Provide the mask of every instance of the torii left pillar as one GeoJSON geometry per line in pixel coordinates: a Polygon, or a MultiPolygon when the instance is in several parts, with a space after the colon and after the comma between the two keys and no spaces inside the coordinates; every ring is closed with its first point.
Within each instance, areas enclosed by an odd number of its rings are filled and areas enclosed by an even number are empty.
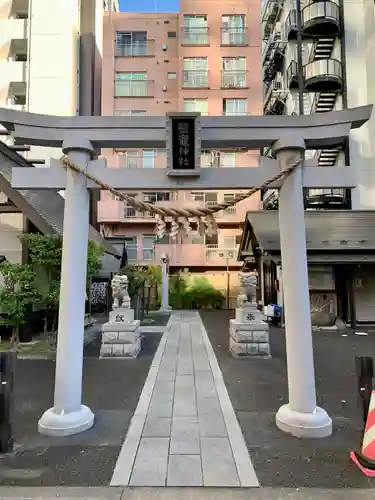
{"type": "MultiPolygon", "coordinates": [[[[84,330],[89,225],[89,194],[86,184],[86,178],[70,169],[67,169],[66,179],[63,241],[57,350],[54,399],[54,406],[46,411],[39,420],[38,429],[41,434],[53,436],[66,436],[79,433],[92,427],[94,420],[94,415],[88,407],[82,404],[82,386],[83,364],[84,330]]],[[[90,141],[80,140],[74,142],[63,141],[63,151],[71,161],[85,170],[88,162],[92,159],[95,151],[90,141]]]]}

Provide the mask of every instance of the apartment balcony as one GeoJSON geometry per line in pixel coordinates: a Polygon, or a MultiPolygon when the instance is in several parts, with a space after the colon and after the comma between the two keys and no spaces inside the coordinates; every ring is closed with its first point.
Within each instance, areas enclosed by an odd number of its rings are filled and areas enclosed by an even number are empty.
{"type": "Polygon", "coordinates": [[[4,18],[6,19],[0,17],[0,28],[1,38],[0,47],[1,59],[3,56],[3,47],[7,41],[14,39],[20,40],[23,39],[26,41],[28,38],[28,19],[15,19],[4,18]]]}
{"type": "Polygon", "coordinates": [[[311,92],[339,91],[343,89],[342,63],[336,59],[329,58],[327,59],[321,59],[313,61],[304,66],[305,90],[311,92]]]}
{"type": "Polygon", "coordinates": [[[285,21],[285,33],[288,40],[288,41],[297,39],[297,14],[295,9],[291,9],[285,21]]]}
{"type": "Polygon", "coordinates": [[[8,12],[5,11],[9,18],[27,19],[29,14],[28,10],[29,8],[29,0],[10,0],[7,6],[9,10],[8,11],[8,12]]]}
{"type": "Polygon", "coordinates": [[[243,70],[238,71],[234,71],[223,70],[221,73],[221,89],[227,89],[246,88],[248,87],[247,82],[247,71],[243,70]]]}
{"type": "Polygon", "coordinates": [[[296,61],[291,61],[286,71],[286,82],[287,86],[290,90],[294,89],[298,89],[299,85],[298,78],[298,66],[296,61]]]}
{"type": "Polygon", "coordinates": [[[128,97],[137,98],[154,97],[155,90],[154,87],[154,80],[115,80],[115,97],[128,97]]]}
{"type": "Polygon", "coordinates": [[[302,10],[302,29],[305,34],[310,36],[337,35],[340,33],[340,15],[339,6],[335,2],[328,0],[322,0],[318,1],[310,1],[302,10]]]}
{"type": "Polygon", "coordinates": [[[102,200],[98,202],[98,222],[101,223],[139,223],[155,223],[155,216],[151,214],[138,211],[132,207],[125,204],[125,202],[120,200],[102,200]]]}
{"type": "Polygon", "coordinates": [[[209,70],[183,70],[183,82],[182,87],[187,89],[190,88],[198,88],[207,89],[209,86],[209,70]]]}
{"type": "Polygon", "coordinates": [[[193,46],[208,46],[210,43],[210,35],[208,26],[203,26],[199,27],[185,27],[181,28],[182,40],[182,45],[193,46]]]}
{"type": "Polygon", "coordinates": [[[266,0],[262,8],[262,15],[263,31],[266,38],[270,33],[275,23],[279,21],[283,8],[284,0],[266,0]]]}
{"type": "Polygon", "coordinates": [[[286,101],[289,93],[288,89],[284,88],[283,82],[279,81],[272,81],[270,86],[267,90],[265,95],[264,104],[264,115],[280,115],[284,114],[286,107],[286,101]]]}
{"type": "Polygon", "coordinates": [[[221,46],[248,46],[248,31],[247,27],[221,27],[221,46]]]}
{"type": "Polygon", "coordinates": [[[231,267],[235,266],[240,267],[240,264],[237,260],[238,248],[225,248],[218,245],[209,245],[199,244],[183,243],[181,244],[155,244],[155,262],[160,262],[162,254],[167,253],[170,259],[169,264],[172,267],[179,267],[183,268],[192,267],[221,267],[225,268],[227,265],[231,267]]]}
{"type": "Polygon", "coordinates": [[[306,207],[309,208],[321,208],[319,209],[328,208],[334,209],[341,208],[348,208],[349,198],[348,194],[348,190],[342,189],[309,189],[306,193],[305,200],[306,198],[306,207]]]}
{"type": "Polygon", "coordinates": [[[278,31],[274,31],[270,36],[267,42],[264,47],[262,55],[262,65],[264,73],[264,80],[268,81],[272,80],[275,76],[277,72],[282,72],[284,64],[284,59],[287,43],[287,41],[284,32],[278,31]]]}
{"type": "Polygon", "coordinates": [[[262,202],[263,210],[278,210],[279,204],[279,197],[278,190],[274,190],[268,189],[270,190],[266,190],[263,196],[262,202]]]}
{"type": "Polygon", "coordinates": [[[123,44],[117,43],[115,53],[116,57],[151,57],[155,55],[154,40],[147,40],[145,41],[135,42],[128,44],[123,44]]]}

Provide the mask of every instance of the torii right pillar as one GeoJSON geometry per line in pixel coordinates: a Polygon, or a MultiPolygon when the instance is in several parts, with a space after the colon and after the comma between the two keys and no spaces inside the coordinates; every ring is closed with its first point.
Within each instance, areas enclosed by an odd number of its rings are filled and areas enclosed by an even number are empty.
{"type": "MultiPolygon", "coordinates": [[[[276,423],[279,429],[300,438],[323,438],[332,434],[332,421],[326,411],[317,406],[316,398],[310,306],[308,279],[307,257],[302,178],[303,172],[303,163],[292,171],[285,179],[279,194],[279,219],[285,314],[285,328],[287,359],[289,403],[281,407],[276,414],[276,423]]],[[[276,155],[281,170],[285,169],[302,158],[305,148],[305,143],[303,138],[297,135],[283,137],[273,145],[273,151],[276,155]]]]}

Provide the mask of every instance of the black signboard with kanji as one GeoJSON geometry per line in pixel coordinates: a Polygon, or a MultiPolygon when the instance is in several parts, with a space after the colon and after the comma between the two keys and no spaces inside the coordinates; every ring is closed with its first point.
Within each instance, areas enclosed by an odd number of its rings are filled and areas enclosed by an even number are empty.
{"type": "Polygon", "coordinates": [[[196,125],[194,117],[186,117],[179,116],[175,117],[171,117],[172,137],[172,170],[195,170],[195,141],[196,139],[195,132],[196,125]]]}

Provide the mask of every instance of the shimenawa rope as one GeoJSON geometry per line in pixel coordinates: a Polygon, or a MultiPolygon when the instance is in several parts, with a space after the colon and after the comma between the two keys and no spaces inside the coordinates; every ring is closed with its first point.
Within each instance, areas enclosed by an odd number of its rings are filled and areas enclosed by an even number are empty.
{"type": "Polygon", "coordinates": [[[247,192],[242,194],[236,194],[233,199],[225,202],[213,204],[208,207],[173,208],[153,205],[155,204],[142,201],[135,197],[125,194],[110,186],[86,171],[81,167],[73,163],[66,155],[61,158],[64,167],[71,169],[87,178],[103,189],[110,192],[128,205],[142,212],[148,212],[156,215],[158,224],[158,235],[163,236],[166,231],[166,222],[171,222],[171,230],[170,235],[174,240],[181,229],[187,232],[191,231],[191,222],[195,222],[200,233],[214,234],[217,230],[217,225],[213,214],[229,208],[250,197],[259,191],[266,188],[274,182],[290,174],[295,168],[301,164],[303,160],[294,163],[265,182],[258,188],[253,188],[247,192]]]}

